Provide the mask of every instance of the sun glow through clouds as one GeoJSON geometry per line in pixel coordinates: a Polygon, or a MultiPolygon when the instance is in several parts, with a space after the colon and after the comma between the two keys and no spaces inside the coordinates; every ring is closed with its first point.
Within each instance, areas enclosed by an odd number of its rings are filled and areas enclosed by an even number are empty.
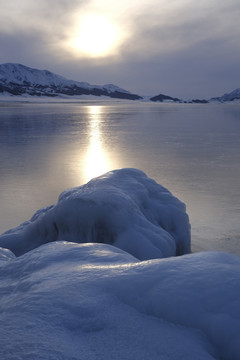
{"type": "Polygon", "coordinates": [[[93,57],[101,57],[106,56],[115,52],[120,40],[118,35],[116,26],[109,20],[104,16],[91,14],[93,15],[86,15],[80,20],[78,20],[77,24],[74,29],[74,33],[69,43],[71,47],[75,53],[82,54],[93,57]]]}

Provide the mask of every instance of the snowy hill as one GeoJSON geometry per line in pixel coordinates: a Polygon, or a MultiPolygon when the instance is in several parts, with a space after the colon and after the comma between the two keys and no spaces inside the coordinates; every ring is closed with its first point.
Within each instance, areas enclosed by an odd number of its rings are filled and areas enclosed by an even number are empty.
{"type": "Polygon", "coordinates": [[[86,82],[80,82],[67,79],[59,75],[57,75],[47,70],[41,70],[30,68],[20,64],[8,63],[0,65],[0,93],[7,93],[13,95],[48,96],[53,97],[64,95],[72,96],[77,95],[85,95],[106,96],[112,98],[116,98],[134,100],[141,99],[141,96],[131,93],[112,84],[107,84],[102,86],[98,85],[91,85],[86,82]]]}
{"type": "Polygon", "coordinates": [[[240,88],[238,88],[234,90],[230,93],[227,93],[220,97],[212,98],[210,101],[228,102],[236,101],[239,102],[240,100],[240,88]]]}

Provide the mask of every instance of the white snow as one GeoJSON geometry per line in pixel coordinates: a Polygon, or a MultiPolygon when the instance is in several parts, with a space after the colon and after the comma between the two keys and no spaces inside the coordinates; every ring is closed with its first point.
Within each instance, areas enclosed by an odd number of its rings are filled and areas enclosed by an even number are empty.
{"type": "Polygon", "coordinates": [[[47,242],[61,240],[82,243],[89,242],[108,243],[128,252],[141,260],[178,255],[190,252],[190,229],[189,220],[185,210],[185,205],[172,195],[168,190],[149,178],[141,170],[131,169],[120,169],[108,173],[92,180],[85,185],[63,192],[60,196],[57,204],[40,210],[27,222],[16,228],[0,236],[0,247],[10,248],[17,256],[47,242]]]}
{"type": "Polygon", "coordinates": [[[130,255],[112,246],[104,244],[79,244],[67,242],[53,242],[40,247],[19,257],[0,262],[1,290],[0,307],[0,358],[5,360],[28,359],[68,360],[119,359],[129,360],[136,359],[197,360],[224,359],[238,360],[240,352],[240,260],[237,256],[221,253],[201,253],[166,259],[158,259],[141,262],[130,255]]]}
{"type": "MultiPolygon", "coordinates": [[[[4,83],[8,84],[12,82],[22,85],[25,81],[33,85],[37,84],[47,86],[49,85],[60,86],[72,85],[74,82],[66,79],[60,75],[56,75],[46,70],[33,69],[20,64],[8,63],[0,65],[0,80],[4,83]]],[[[85,83],[81,83],[87,86],[90,84],[85,83]]]]}
{"type": "Polygon", "coordinates": [[[87,89],[100,89],[107,90],[109,93],[117,91],[128,93],[129,92],[119,87],[112,84],[100,85],[92,85],[86,82],[81,82],[67,79],[62,76],[53,73],[47,70],[41,70],[28,67],[20,64],[10,63],[0,64],[0,81],[4,84],[11,84],[11,82],[20,85],[24,85],[24,82],[32,85],[33,87],[37,85],[48,86],[51,88],[51,86],[62,88],[63,87],[70,87],[75,85],[87,89]]]}
{"type": "Polygon", "coordinates": [[[0,334],[0,360],[134,360],[215,360],[239,360],[240,350],[240,257],[226,253],[204,252],[160,259],[155,258],[175,254],[177,248],[180,253],[190,252],[190,231],[185,206],[166,189],[137,169],[123,169],[110,172],[78,188],[68,190],[62,193],[57,204],[37,211],[31,220],[4,234],[0,237],[0,334]],[[16,257],[9,249],[20,256],[16,257]]]}

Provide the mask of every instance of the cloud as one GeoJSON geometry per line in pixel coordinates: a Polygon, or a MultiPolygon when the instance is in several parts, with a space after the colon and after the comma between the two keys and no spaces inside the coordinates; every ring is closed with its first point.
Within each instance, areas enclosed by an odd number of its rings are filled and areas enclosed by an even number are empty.
{"type": "Polygon", "coordinates": [[[240,4],[238,0],[219,3],[219,0],[202,0],[198,2],[191,0],[124,0],[120,2],[109,0],[46,0],[20,0],[10,1],[0,0],[0,44],[1,48],[0,62],[19,62],[34,67],[45,68],[76,80],[100,83],[114,82],[118,85],[134,92],[153,95],[157,92],[165,92],[178,97],[190,96],[192,92],[198,96],[204,96],[207,87],[210,97],[238,86],[236,75],[238,71],[240,56],[240,28],[238,24],[240,16],[240,4]],[[93,59],[76,55],[66,44],[78,20],[91,12],[101,14],[111,19],[117,26],[122,35],[122,39],[117,52],[106,57],[93,59]]]}
{"type": "Polygon", "coordinates": [[[148,58],[155,54],[162,54],[175,53],[191,47],[202,42],[216,39],[228,37],[230,41],[238,40],[240,35],[240,28],[236,29],[236,24],[240,16],[240,5],[237,5],[236,1],[232,1],[233,7],[219,4],[215,1],[210,3],[204,1],[200,2],[186,1],[177,2],[172,1],[169,7],[145,8],[136,18],[132,19],[131,30],[132,31],[131,46],[125,44],[124,50],[127,55],[135,54],[143,58],[148,58]]]}
{"type": "Polygon", "coordinates": [[[49,37],[54,33],[55,29],[60,29],[66,26],[71,15],[75,10],[77,8],[87,3],[87,0],[73,0],[69,1],[65,0],[51,0],[51,4],[46,0],[38,0],[34,1],[30,0],[17,0],[13,2],[8,2],[0,0],[1,16],[0,14],[1,19],[0,26],[1,32],[6,33],[15,33],[20,30],[23,33],[27,33],[31,30],[36,31],[40,31],[41,33],[48,32],[49,37]]]}
{"type": "Polygon", "coordinates": [[[238,39],[240,35],[240,29],[236,28],[240,14],[240,6],[236,0],[231,0],[226,4],[219,4],[217,0],[196,2],[191,0],[183,0],[179,1],[173,0],[128,1],[124,0],[118,3],[107,0],[101,2],[94,0],[51,0],[51,4],[46,0],[37,1],[27,0],[19,0],[14,2],[7,2],[0,0],[1,13],[0,18],[0,30],[2,34],[12,34],[21,41],[25,36],[29,38],[34,32],[41,40],[42,45],[47,47],[49,51],[56,51],[58,57],[60,52],[71,55],[69,50],[65,45],[64,41],[69,37],[75,22],[85,14],[93,12],[107,15],[119,26],[124,38],[118,53],[120,61],[132,56],[147,59],[156,54],[162,54],[175,53],[201,42],[228,35],[229,39],[238,39]]]}

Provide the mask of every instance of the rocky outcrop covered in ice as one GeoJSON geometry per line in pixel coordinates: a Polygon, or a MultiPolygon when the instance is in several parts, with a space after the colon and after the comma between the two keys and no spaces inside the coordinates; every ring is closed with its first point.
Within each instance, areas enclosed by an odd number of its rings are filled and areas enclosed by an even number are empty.
{"type": "Polygon", "coordinates": [[[57,204],[38,210],[32,218],[17,228],[8,231],[0,237],[0,246],[12,250],[16,255],[20,255],[45,243],[55,241],[67,241],[81,243],[103,243],[110,244],[126,251],[141,260],[153,258],[159,258],[185,254],[190,252],[190,228],[188,216],[185,210],[185,205],[166,189],[145,175],[142,171],[135,169],[121,169],[110,172],[92,180],[88,183],[82,186],[65,191],[60,196],[57,204]]]}

